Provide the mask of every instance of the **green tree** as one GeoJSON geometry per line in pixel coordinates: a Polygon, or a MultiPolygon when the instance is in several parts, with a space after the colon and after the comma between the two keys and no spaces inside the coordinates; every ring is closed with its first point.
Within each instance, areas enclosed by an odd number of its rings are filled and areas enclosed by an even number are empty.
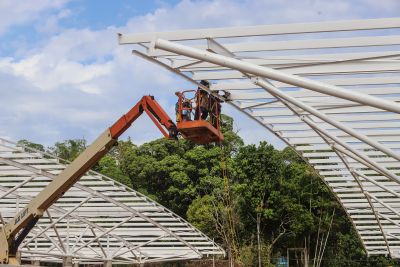
{"type": "Polygon", "coordinates": [[[86,147],[86,140],[84,139],[69,139],[71,140],[66,140],[62,142],[56,142],[52,148],[51,146],[48,150],[50,153],[62,159],[69,161],[73,161],[86,147]]]}
{"type": "Polygon", "coordinates": [[[97,171],[121,183],[129,187],[132,187],[132,183],[128,176],[124,175],[120,168],[119,167],[115,158],[110,155],[106,155],[101,159],[100,160],[98,164],[97,171]]]}
{"type": "Polygon", "coordinates": [[[17,145],[20,145],[30,148],[40,151],[44,152],[45,150],[45,149],[43,145],[28,141],[29,140],[24,139],[17,141],[17,145]]]}
{"type": "MultiPolygon", "coordinates": [[[[215,207],[214,208],[215,198],[210,195],[204,195],[193,200],[187,211],[187,219],[197,228],[208,235],[214,237],[218,237],[218,232],[216,228],[215,207]]],[[[223,240],[216,240],[220,242],[223,240]]]]}

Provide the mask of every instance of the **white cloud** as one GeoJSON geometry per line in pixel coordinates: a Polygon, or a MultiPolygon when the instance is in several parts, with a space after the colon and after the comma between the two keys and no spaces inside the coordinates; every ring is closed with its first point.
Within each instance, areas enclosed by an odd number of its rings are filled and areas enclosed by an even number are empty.
{"type": "Polygon", "coordinates": [[[9,28],[13,26],[25,24],[33,21],[39,19],[44,19],[40,17],[42,12],[49,10],[55,9],[59,9],[65,5],[68,0],[45,0],[25,1],[3,0],[0,3],[0,35],[6,32],[9,28]]]}
{"type": "MultiPolygon", "coordinates": [[[[172,92],[187,88],[188,84],[157,66],[148,63],[131,55],[129,46],[118,46],[116,32],[128,33],[191,28],[218,27],[236,25],[248,25],[370,17],[389,16],[398,5],[396,0],[379,1],[384,7],[386,1],[393,9],[380,8],[372,1],[357,0],[353,1],[337,0],[326,1],[312,0],[297,1],[281,0],[257,1],[192,1],[184,0],[174,6],[164,6],[146,15],[131,18],[124,27],[118,28],[111,25],[107,28],[95,31],[86,28],[80,29],[66,29],[59,32],[57,20],[69,16],[70,11],[65,8],[65,1],[51,1],[39,0],[34,2],[24,1],[17,4],[13,1],[0,1],[0,34],[12,26],[37,20],[39,24],[44,26],[38,30],[49,32],[58,32],[34,47],[30,47],[16,58],[0,58],[0,80],[2,91],[7,90],[0,100],[1,111],[0,124],[7,125],[7,132],[3,128],[0,134],[10,136],[14,139],[28,138],[41,143],[50,144],[61,139],[86,137],[91,141],[106,127],[137,102],[142,95],[153,94],[173,115],[174,96],[172,92]],[[57,10],[51,17],[41,18],[37,15],[48,9],[57,10]],[[15,6],[15,10],[6,15],[11,6],[15,6]],[[376,13],[370,12],[372,5],[376,13]]],[[[256,142],[264,138],[279,145],[278,141],[261,128],[247,118],[227,109],[237,120],[238,127],[248,142],[256,142]]],[[[149,119],[141,119],[132,131],[127,133],[140,143],[160,136],[149,119]]]]}
{"type": "Polygon", "coordinates": [[[68,17],[73,13],[70,9],[62,9],[57,13],[53,15],[49,15],[45,20],[40,23],[37,24],[35,28],[38,32],[50,34],[59,32],[62,28],[59,24],[60,20],[64,19],[68,17]]]}
{"type": "Polygon", "coordinates": [[[395,16],[397,17],[400,12],[400,1],[398,0],[385,0],[381,1],[369,0],[363,0],[365,1],[364,3],[376,12],[382,11],[383,10],[394,14],[398,14],[395,16]]]}
{"type": "Polygon", "coordinates": [[[109,62],[98,64],[83,64],[75,61],[67,60],[50,60],[45,53],[43,54],[36,54],[29,58],[14,62],[8,62],[8,66],[4,66],[8,69],[11,69],[14,75],[25,78],[36,87],[45,90],[56,90],[63,86],[76,86],[83,91],[90,93],[100,93],[101,89],[89,83],[98,77],[110,74],[112,66],[109,62]]]}
{"type": "MultiPolygon", "coordinates": [[[[378,5],[373,1],[355,0],[351,1],[345,0],[305,0],[301,1],[283,0],[274,0],[254,1],[250,0],[238,1],[227,0],[211,1],[194,1],[184,0],[173,7],[164,7],[145,15],[132,18],[128,23],[126,29],[133,32],[161,31],[165,30],[216,27],[265,24],[300,22],[306,22],[355,18],[361,18],[376,17],[380,15],[382,10],[388,10],[387,5],[392,6],[396,6],[396,0],[386,0],[380,1],[378,5]],[[375,8],[371,13],[371,7],[375,8]]],[[[398,15],[395,10],[391,10],[392,15],[398,15]]]]}

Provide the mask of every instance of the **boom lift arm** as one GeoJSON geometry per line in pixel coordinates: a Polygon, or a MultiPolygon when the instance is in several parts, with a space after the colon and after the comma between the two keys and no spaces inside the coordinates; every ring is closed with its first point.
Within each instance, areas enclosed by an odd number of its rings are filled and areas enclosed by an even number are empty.
{"type": "Polygon", "coordinates": [[[91,168],[115,145],[119,136],[127,130],[136,119],[145,111],[160,130],[164,136],[170,139],[176,139],[178,132],[175,125],[160,105],[156,102],[152,96],[144,96],[129,112],[124,115],[109,128],[105,131],[88,147],[52,181],[22,210],[12,219],[3,226],[0,233],[0,263],[19,264],[16,257],[18,247],[47,209],[53,204],[70,188],[91,168]]]}

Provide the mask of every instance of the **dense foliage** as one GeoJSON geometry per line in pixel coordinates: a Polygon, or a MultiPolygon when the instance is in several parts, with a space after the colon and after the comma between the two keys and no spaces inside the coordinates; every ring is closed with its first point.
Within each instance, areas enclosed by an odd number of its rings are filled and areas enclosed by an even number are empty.
{"type": "MultiPolygon", "coordinates": [[[[303,248],[303,250],[290,250],[291,266],[301,266],[301,254],[306,255],[312,265],[316,258],[321,259],[321,266],[397,266],[392,260],[382,257],[367,257],[357,236],[345,213],[325,184],[301,158],[289,148],[279,151],[265,141],[257,145],[244,145],[240,137],[232,131],[232,118],[223,116],[225,141],[220,145],[197,146],[185,140],[175,141],[160,139],[138,146],[134,145],[131,140],[123,141],[99,162],[95,169],[147,195],[180,215],[218,242],[227,250],[230,261],[242,266],[274,266],[280,256],[286,256],[289,248],[303,248]]],[[[85,140],[69,140],[58,143],[46,150],[64,159],[73,160],[86,145],[85,140]]],[[[43,146],[22,140],[21,144],[31,146],[44,152],[43,146]]]]}

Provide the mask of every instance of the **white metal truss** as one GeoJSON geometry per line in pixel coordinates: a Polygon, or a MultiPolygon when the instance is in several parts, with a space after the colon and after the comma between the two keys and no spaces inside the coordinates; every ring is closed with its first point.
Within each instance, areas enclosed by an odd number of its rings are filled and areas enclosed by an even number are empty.
{"type": "Polygon", "coordinates": [[[311,165],[336,196],[352,222],[368,255],[382,254],[396,258],[400,256],[400,110],[400,18],[257,26],[190,30],[167,32],[145,33],[132,35],[119,34],[119,44],[136,44],[133,54],[164,67],[196,85],[203,79],[212,81],[210,92],[229,95],[228,103],[262,125],[294,149],[311,165]]]}
{"type": "MultiPolygon", "coordinates": [[[[28,236],[20,246],[22,260],[57,262],[61,262],[67,257],[72,258],[72,262],[87,263],[98,263],[109,261],[119,264],[146,263],[179,260],[196,259],[212,255],[224,255],[224,250],[187,222],[169,210],[134,190],[96,172],[90,171],[83,177],[54,204],[39,221],[28,236]]],[[[51,155],[20,146],[0,138],[0,208],[1,214],[5,221],[9,220],[48,184],[65,166],[65,162],[51,155]]]]}

